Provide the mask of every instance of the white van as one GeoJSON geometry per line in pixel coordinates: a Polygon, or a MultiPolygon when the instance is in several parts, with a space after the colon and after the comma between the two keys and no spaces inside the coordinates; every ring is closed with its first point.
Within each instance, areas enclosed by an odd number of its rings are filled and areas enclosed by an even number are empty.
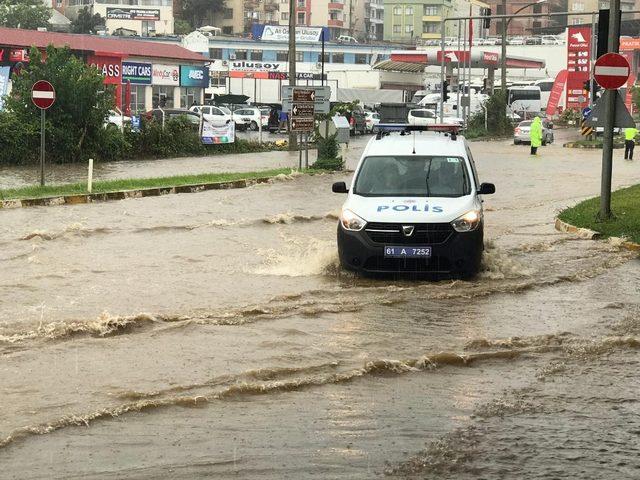
{"type": "Polygon", "coordinates": [[[508,98],[507,113],[511,115],[516,114],[525,120],[540,114],[542,110],[541,93],[541,88],[538,86],[513,86],[508,88],[508,98]]]}
{"type": "Polygon", "coordinates": [[[493,184],[479,182],[471,151],[465,139],[457,134],[457,127],[441,125],[423,127],[379,124],[379,134],[370,140],[363,153],[349,190],[344,182],[333,183],[333,193],[349,193],[342,209],[337,229],[338,252],[341,264],[346,269],[373,274],[400,273],[473,277],[479,270],[483,247],[483,218],[482,195],[496,192],[493,184]]]}
{"type": "Polygon", "coordinates": [[[541,93],[541,109],[546,110],[548,103],[551,91],[553,87],[555,80],[551,78],[544,79],[538,80],[533,85],[540,87],[541,93]]]}

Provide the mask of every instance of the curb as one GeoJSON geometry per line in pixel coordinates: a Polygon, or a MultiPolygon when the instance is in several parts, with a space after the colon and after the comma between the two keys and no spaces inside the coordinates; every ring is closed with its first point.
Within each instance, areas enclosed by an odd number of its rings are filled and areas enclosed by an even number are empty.
{"type": "MultiPolygon", "coordinates": [[[[567,223],[557,218],[555,220],[555,227],[558,231],[575,235],[581,238],[591,240],[595,240],[603,238],[601,233],[589,229],[577,227],[567,223]]],[[[611,241],[630,251],[635,251],[640,252],[640,244],[634,242],[628,241],[623,238],[617,237],[606,237],[611,241]]]]}
{"type": "MultiPolygon", "coordinates": [[[[600,150],[604,147],[597,145],[583,145],[577,144],[574,142],[570,142],[563,144],[564,149],[565,148],[584,149],[589,149],[600,150]]],[[[618,145],[614,145],[613,148],[616,149],[620,149],[624,147],[619,145],[618,145]]]]}
{"type": "Polygon", "coordinates": [[[273,177],[261,177],[257,178],[224,182],[219,182],[185,185],[173,187],[156,187],[133,190],[117,191],[105,193],[77,194],[61,196],[8,200],[0,200],[0,209],[9,209],[42,206],[74,205],[119,200],[167,195],[171,194],[190,193],[195,193],[210,190],[245,188],[254,185],[268,183],[273,177]]]}

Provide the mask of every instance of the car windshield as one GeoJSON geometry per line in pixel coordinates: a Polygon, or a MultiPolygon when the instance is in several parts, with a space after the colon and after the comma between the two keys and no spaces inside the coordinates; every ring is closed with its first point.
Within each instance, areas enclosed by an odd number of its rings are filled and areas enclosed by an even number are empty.
{"type": "Polygon", "coordinates": [[[469,183],[464,158],[453,156],[373,156],[365,158],[357,176],[354,189],[355,194],[363,196],[393,196],[457,197],[469,194],[469,183]]]}

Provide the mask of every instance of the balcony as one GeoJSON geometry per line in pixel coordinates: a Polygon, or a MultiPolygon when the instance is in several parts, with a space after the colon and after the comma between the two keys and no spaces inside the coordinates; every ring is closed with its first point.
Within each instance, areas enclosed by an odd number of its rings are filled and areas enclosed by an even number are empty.
{"type": "Polygon", "coordinates": [[[332,2],[328,3],[328,9],[329,11],[334,10],[338,10],[342,11],[344,8],[344,3],[338,2],[332,2]]]}
{"type": "Polygon", "coordinates": [[[344,26],[344,22],[341,20],[333,19],[329,19],[328,22],[328,26],[331,27],[337,27],[341,28],[344,26]]]}

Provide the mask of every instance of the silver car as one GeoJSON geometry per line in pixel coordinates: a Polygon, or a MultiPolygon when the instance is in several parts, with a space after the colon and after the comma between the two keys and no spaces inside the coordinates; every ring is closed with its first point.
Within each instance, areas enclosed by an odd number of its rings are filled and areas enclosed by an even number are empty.
{"type": "MultiPolygon", "coordinates": [[[[514,132],[514,144],[518,145],[524,143],[530,143],[530,127],[532,122],[530,119],[519,123],[514,132]]],[[[554,140],[553,128],[553,124],[546,120],[542,120],[542,145],[552,144],[554,140]]]]}

